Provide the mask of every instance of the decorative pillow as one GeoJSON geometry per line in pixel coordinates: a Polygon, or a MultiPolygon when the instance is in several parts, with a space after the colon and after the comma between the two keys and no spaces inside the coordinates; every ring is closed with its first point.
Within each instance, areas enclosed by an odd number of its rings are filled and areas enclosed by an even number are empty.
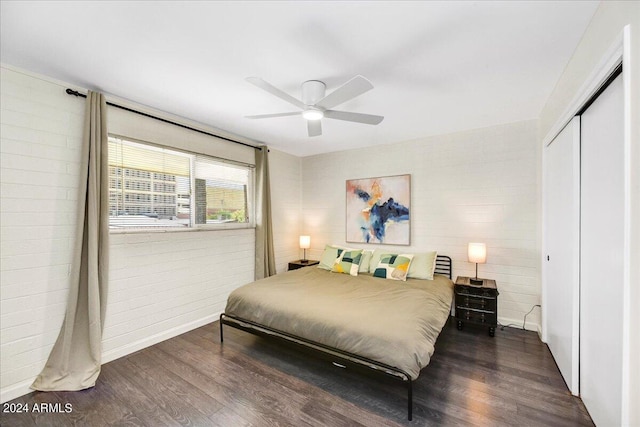
{"type": "Polygon", "coordinates": [[[410,265],[414,256],[413,254],[401,254],[397,255],[393,254],[383,254],[378,265],[373,274],[376,277],[394,280],[406,281],[408,270],[409,272],[410,265]]]}
{"type": "Polygon", "coordinates": [[[317,268],[323,269],[331,271],[334,264],[342,252],[343,250],[331,245],[326,245],[324,250],[319,264],[317,268]]]}
{"type": "Polygon", "coordinates": [[[370,261],[369,269],[369,273],[373,274],[379,263],[382,255],[386,253],[388,253],[388,248],[387,250],[375,249],[372,254],[370,261]]]}
{"type": "Polygon", "coordinates": [[[373,251],[369,250],[363,250],[362,255],[362,257],[359,268],[359,273],[369,273],[371,259],[373,254],[373,251]]]}
{"type": "Polygon", "coordinates": [[[419,253],[415,254],[410,266],[407,276],[408,278],[412,278],[429,280],[433,280],[437,254],[434,250],[433,252],[419,253]]]}
{"type": "Polygon", "coordinates": [[[349,274],[353,276],[358,276],[359,266],[362,258],[362,254],[363,250],[343,250],[339,257],[335,262],[332,269],[333,272],[349,274]]]}

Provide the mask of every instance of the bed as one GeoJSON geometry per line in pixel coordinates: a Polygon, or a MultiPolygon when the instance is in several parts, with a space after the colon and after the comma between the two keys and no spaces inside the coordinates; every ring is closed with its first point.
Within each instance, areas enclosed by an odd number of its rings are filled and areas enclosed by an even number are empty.
{"type": "Polygon", "coordinates": [[[407,278],[406,281],[386,280],[367,273],[355,275],[340,274],[313,267],[304,268],[277,275],[242,286],[230,294],[225,311],[220,317],[220,338],[223,343],[223,324],[255,334],[282,339],[307,347],[329,357],[335,366],[342,368],[356,368],[397,379],[406,383],[408,388],[408,419],[412,420],[412,381],[418,377],[421,369],[428,365],[439,333],[449,317],[453,295],[453,284],[451,280],[451,258],[439,255],[436,259],[433,280],[407,278]]]}

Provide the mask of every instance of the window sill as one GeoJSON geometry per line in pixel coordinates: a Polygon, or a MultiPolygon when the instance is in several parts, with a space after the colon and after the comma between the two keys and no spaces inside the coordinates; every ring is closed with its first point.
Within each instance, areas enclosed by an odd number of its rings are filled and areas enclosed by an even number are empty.
{"type": "Polygon", "coordinates": [[[196,227],[190,227],[178,228],[180,227],[170,228],[113,228],[109,230],[109,234],[115,235],[126,234],[146,234],[169,233],[199,232],[208,231],[225,231],[230,230],[253,229],[257,228],[252,224],[224,224],[222,225],[204,225],[196,227]]]}

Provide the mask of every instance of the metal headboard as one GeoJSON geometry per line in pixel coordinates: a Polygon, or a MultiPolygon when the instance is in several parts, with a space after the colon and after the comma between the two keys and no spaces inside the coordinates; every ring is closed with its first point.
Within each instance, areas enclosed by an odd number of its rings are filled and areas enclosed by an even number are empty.
{"type": "Polygon", "coordinates": [[[437,255],[435,268],[434,273],[444,275],[451,279],[452,279],[452,261],[450,257],[442,255],[437,255]]]}

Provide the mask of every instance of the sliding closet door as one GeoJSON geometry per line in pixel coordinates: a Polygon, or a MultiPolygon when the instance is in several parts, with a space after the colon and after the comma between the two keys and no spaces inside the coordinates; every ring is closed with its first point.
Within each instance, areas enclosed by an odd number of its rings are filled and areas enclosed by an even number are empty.
{"type": "Polygon", "coordinates": [[[596,425],[621,426],[622,366],[622,330],[624,215],[624,114],[622,76],[618,76],[582,115],[581,120],[581,284],[580,343],[580,391],[582,399],[596,425]]]}
{"type": "Polygon", "coordinates": [[[545,289],[543,305],[546,328],[546,341],[568,387],[574,395],[578,395],[579,339],[579,223],[580,207],[579,202],[580,192],[580,118],[576,116],[544,150],[544,179],[543,183],[544,205],[544,277],[545,289]]]}

